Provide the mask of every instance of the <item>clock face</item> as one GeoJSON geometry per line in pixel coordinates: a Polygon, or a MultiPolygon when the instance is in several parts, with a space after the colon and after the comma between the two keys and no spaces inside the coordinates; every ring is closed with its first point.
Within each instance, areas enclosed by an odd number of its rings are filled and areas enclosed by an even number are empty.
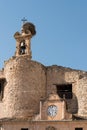
{"type": "Polygon", "coordinates": [[[56,116],[58,110],[57,106],[53,105],[50,105],[47,110],[47,113],[48,115],[53,117],[56,116]]]}

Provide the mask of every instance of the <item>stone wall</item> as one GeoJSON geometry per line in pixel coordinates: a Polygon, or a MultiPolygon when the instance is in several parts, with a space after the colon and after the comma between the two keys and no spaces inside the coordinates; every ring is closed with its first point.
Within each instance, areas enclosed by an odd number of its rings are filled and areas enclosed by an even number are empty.
{"type": "Polygon", "coordinates": [[[83,77],[84,78],[80,79],[79,78],[77,91],[78,105],[78,115],[85,117],[87,117],[87,77],[83,77]]]}
{"type": "Polygon", "coordinates": [[[39,113],[39,106],[40,98],[45,96],[46,94],[46,71],[44,66],[39,63],[32,61],[28,59],[28,56],[19,56],[19,57],[12,59],[11,59],[5,63],[5,66],[4,71],[5,77],[7,81],[7,83],[5,87],[4,94],[5,92],[4,97],[3,102],[4,100],[5,117],[26,117],[31,116],[36,113],[39,113]]]}
{"type": "Polygon", "coordinates": [[[67,112],[71,114],[76,114],[79,116],[87,117],[87,72],[76,70],[59,66],[55,65],[46,67],[39,63],[34,61],[31,61],[28,56],[17,56],[19,57],[14,57],[6,62],[5,61],[5,66],[3,70],[0,71],[0,79],[6,79],[6,81],[4,89],[4,97],[2,101],[3,102],[0,102],[0,118],[5,117],[22,117],[22,118],[39,114],[39,109],[40,100],[43,99],[44,99],[49,96],[49,94],[57,92],[56,84],[57,85],[68,84],[72,84],[72,92],[73,94],[72,99],[68,99],[66,100],[66,104],[67,112]],[[3,110],[4,108],[4,112],[1,112],[3,110]]]}
{"type": "Polygon", "coordinates": [[[2,70],[0,70],[0,79],[1,79],[5,78],[4,73],[4,69],[2,70]]]}
{"type": "Polygon", "coordinates": [[[76,70],[72,69],[59,66],[53,65],[55,66],[51,66],[47,67],[47,92],[48,96],[49,94],[57,91],[56,89],[56,85],[67,84],[72,84],[72,91],[73,95],[72,99],[68,99],[66,100],[67,106],[67,111],[72,114],[78,114],[80,116],[87,116],[87,72],[76,70]]]}
{"type": "Polygon", "coordinates": [[[55,130],[75,130],[75,128],[83,128],[83,130],[87,130],[87,121],[61,121],[63,122],[59,121],[10,121],[12,122],[6,121],[8,122],[4,122],[2,126],[1,130],[12,130],[10,129],[15,130],[21,130],[21,128],[28,128],[28,130],[50,130],[52,129],[50,128],[55,128],[51,130],[55,130]]]}

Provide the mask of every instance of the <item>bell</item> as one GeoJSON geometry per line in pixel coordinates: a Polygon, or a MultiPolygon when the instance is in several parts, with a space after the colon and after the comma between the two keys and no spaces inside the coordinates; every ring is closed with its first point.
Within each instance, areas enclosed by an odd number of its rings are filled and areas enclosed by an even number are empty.
{"type": "Polygon", "coordinates": [[[23,42],[21,42],[20,46],[23,47],[25,47],[25,43],[23,42]]]}

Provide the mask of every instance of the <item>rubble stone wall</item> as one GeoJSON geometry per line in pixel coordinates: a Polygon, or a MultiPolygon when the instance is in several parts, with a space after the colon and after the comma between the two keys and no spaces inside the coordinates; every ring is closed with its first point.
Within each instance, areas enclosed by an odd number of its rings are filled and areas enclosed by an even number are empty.
{"type": "Polygon", "coordinates": [[[83,77],[85,78],[80,79],[78,83],[77,93],[78,103],[78,115],[82,116],[87,117],[87,77],[83,77]]]}
{"type": "Polygon", "coordinates": [[[5,62],[5,66],[3,71],[0,71],[0,77],[6,79],[6,81],[4,89],[4,97],[2,101],[1,103],[0,101],[0,117],[24,117],[31,116],[34,114],[39,114],[40,106],[40,100],[49,96],[49,94],[57,92],[56,84],[57,85],[72,84],[72,92],[73,94],[72,99],[64,99],[66,100],[66,104],[67,112],[71,114],[76,114],[79,116],[87,117],[87,72],[76,70],[55,65],[46,67],[39,63],[34,61],[32,61],[27,57],[29,56],[18,56],[20,57],[15,57],[5,62]],[[4,112],[1,111],[4,109],[4,112]]]}
{"type": "Polygon", "coordinates": [[[53,92],[57,91],[56,89],[56,85],[67,84],[72,84],[72,91],[73,95],[72,99],[67,99],[66,102],[67,107],[67,111],[72,114],[76,114],[80,116],[87,116],[87,72],[76,70],[74,70],[72,69],[59,66],[55,66],[57,65],[53,66],[47,67],[47,93],[48,95],[53,92]]]}
{"type": "Polygon", "coordinates": [[[27,128],[31,130],[52,130],[50,129],[55,130],[75,130],[75,128],[83,128],[83,130],[87,130],[87,121],[40,121],[42,122],[38,121],[29,121],[31,122],[25,121],[27,122],[23,121],[25,122],[21,121],[22,122],[18,121],[20,122],[15,121],[17,122],[9,122],[3,123],[2,128],[5,130],[10,130],[8,129],[17,130],[21,130],[21,128],[27,128]]]}
{"type": "Polygon", "coordinates": [[[4,96],[4,100],[5,116],[8,117],[25,117],[32,116],[34,114],[39,112],[39,106],[40,98],[45,96],[46,94],[46,71],[44,66],[39,63],[32,61],[28,59],[28,56],[24,57],[20,56],[19,57],[9,60],[5,65],[5,69],[4,71],[7,82],[6,87],[5,85],[4,96]]]}

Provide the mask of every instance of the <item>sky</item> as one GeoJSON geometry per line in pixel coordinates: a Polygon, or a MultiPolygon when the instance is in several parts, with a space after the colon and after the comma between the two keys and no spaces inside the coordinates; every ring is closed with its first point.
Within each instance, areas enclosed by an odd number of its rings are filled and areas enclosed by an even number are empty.
{"type": "Polygon", "coordinates": [[[41,63],[46,66],[56,65],[61,66],[72,68],[74,69],[87,71],[87,58],[86,60],[87,52],[87,0],[0,0],[0,68],[1,70],[4,66],[4,61],[6,61],[13,56],[14,56],[16,47],[16,42],[13,36],[16,32],[21,30],[22,23],[21,19],[24,17],[26,18],[28,22],[32,22],[35,25],[37,34],[31,39],[32,59],[33,60],[41,63]]]}

